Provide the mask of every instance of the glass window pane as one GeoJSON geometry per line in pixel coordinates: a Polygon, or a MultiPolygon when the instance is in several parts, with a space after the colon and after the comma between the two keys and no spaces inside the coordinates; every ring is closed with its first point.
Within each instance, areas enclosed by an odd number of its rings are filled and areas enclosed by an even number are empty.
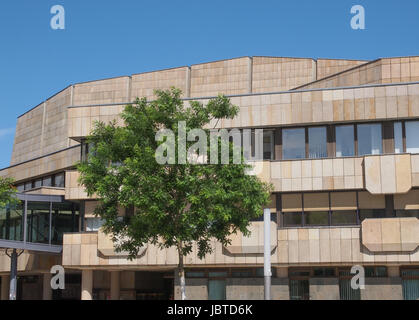
{"type": "Polygon", "coordinates": [[[227,277],[227,275],[228,275],[226,271],[210,271],[209,273],[209,277],[227,277]]]}
{"type": "Polygon", "coordinates": [[[96,217],[92,218],[86,218],[86,230],[87,232],[92,231],[98,231],[101,227],[103,224],[103,220],[99,217],[96,217]]]}
{"type": "Polygon", "coordinates": [[[57,187],[63,188],[64,186],[64,173],[59,173],[61,174],[56,174],[54,180],[54,186],[57,187]]]}
{"type": "Polygon", "coordinates": [[[205,278],[205,272],[191,271],[189,271],[185,273],[185,277],[188,278],[205,278]]]}
{"type": "Polygon", "coordinates": [[[333,268],[314,268],[313,272],[313,276],[316,277],[331,277],[335,276],[335,269],[333,268]]]}
{"type": "Polygon", "coordinates": [[[266,160],[273,160],[274,158],[274,154],[273,149],[274,151],[274,146],[273,131],[264,131],[263,134],[263,159],[266,160]]]}
{"type": "Polygon", "coordinates": [[[368,277],[386,277],[387,275],[387,268],[383,266],[378,266],[380,267],[365,267],[365,276],[368,277]]]}
{"type": "Polygon", "coordinates": [[[21,184],[17,186],[17,191],[19,192],[23,192],[25,188],[25,185],[23,184],[21,184]]]}
{"type": "Polygon", "coordinates": [[[405,121],[406,137],[406,152],[409,153],[419,153],[419,121],[407,121],[406,123],[405,121]]]}
{"type": "Polygon", "coordinates": [[[357,223],[356,215],[356,211],[335,211],[333,212],[332,213],[332,225],[356,225],[357,223]]]}
{"type": "Polygon", "coordinates": [[[396,210],[396,217],[417,217],[419,220],[419,210],[396,210]]]}
{"type": "Polygon", "coordinates": [[[305,129],[282,129],[283,149],[283,159],[301,159],[305,158],[305,129]]]}
{"type": "Polygon", "coordinates": [[[27,206],[27,239],[29,242],[40,243],[48,243],[49,239],[49,234],[50,202],[36,202],[28,201],[27,206]]]}
{"type": "Polygon", "coordinates": [[[309,148],[309,158],[323,158],[327,157],[327,136],[326,127],[315,127],[313,128],[309,128],[308,130],[309,148]]]}
{"type": "Polygon", "coordinates": [[[395,122],[394,125],[394,136],[395,152],[396,154],[401,153],[403,153],[403,146],[402,127],[402,123],[400,122],[395,122]]]}
{"type": "Polygon", "coordinates": [[[357,290],[352,289],[351,284],[351,279],[341,279],[340,278],[339,283],[340,300],[361,300],[360,289],[355,289],[357,290]]]}
{"type": "Polygon", "coordinates": [[[326,211],[314,211],[312,212],[304,212],[305,218],[305,224],[308,225],[318,225],[316,226],[323,225],[329,225],[328,218],[329,213],[326,211]]]}
{"type": "Polygon", "coordinates": [[[354,129],[353,125],[345,125],[341,126],[337,126],[336,129],[336,157],[353,156],[354,154],[354,129]]]}
{"type": "Polygon", "coordinates": [[[78,205],[66,202],[64,203],[53,203],[52,207],[53,221],[53,226],[52,239],[53,243],[59,244],[62,243],[63,233],[70,232],[75,232],[79,230],[79,214],[78,205]]]}
{"type": "Polygon", "coordinates": [[[51,186],[52,182],[51,176],[47,176],[49,177],[44,177],[42,180],[42,184],[43,186],[47,186],[47,187],[51,186]]]}
{"type": "Polygon", "coordinates": [[[309,281],[307,280],[290,280],[290,300],[309,300],[309,281]]]}
{"type": "Polygon", "coordinates": [[[286,212],[284,213],[283,214],[283,219],[284,227],[302,226],[302,213],[300,212],[286,212]]]}
{"type": "Polygon", "coordinates": [[[243,269],[235,270],[233,269],[231,273],[232,275],[232,277],[239,278],[250,278],[254,275],[253,274],[251,269],[243,269]]]}
{"type": "Polygon", "coordinates": [[[42,179],[38,179],[34,181],[34,188],[40,188],[42,185],[42,179]]]}
{"type": "Polygon", "coordinates": [[[391,217],[391,215],[387,214],[385,209],[361,209],[360,212],[360,219],[361,221],[367,218],[382,218],[391,217]]]}
{"type": "Polygon", "coordinates": [[[381,154],[382,152],[382,133],[381,124],[362,124],[357,126],[358,142],[358,155],[381,154]]]}
{"type": "Polygon", "coordinates": [[[32,182],[30,181],[28,182],[26,182],[24,188],[26,189],[24,190],[28,190],[32,189],[32,182]]]}

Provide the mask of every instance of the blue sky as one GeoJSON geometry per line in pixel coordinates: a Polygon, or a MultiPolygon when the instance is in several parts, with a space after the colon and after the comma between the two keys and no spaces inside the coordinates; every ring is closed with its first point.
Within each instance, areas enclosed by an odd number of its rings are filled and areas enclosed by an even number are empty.
{"type": "Polygon", "coordinates": [[[373,59],[380,57],[391,56],[419,55],[419,1],[415,0],[295,0],[221,1],[179,0],[161,1],[124,0],[114,1],[92,0],[10,0],[0,2],[0,148],[0,169],[10,164],[16,117],[72,83],[130,74],[227,58],[258,55],[324,58],[373,59]],[[363,5],[366,12],[366,30],[354,30],[350,28],[351,7],[357,4],[363,5]],[[64,6],[66,17],[65,30],[52,30],[50,26],[50,8],[56,4],[64,6]]]}

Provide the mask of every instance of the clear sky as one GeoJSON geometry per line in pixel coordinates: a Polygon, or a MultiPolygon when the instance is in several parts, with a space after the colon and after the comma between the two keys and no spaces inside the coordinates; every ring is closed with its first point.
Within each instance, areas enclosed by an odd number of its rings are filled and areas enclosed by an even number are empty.
{"type": "Polygon", "coordinates": [[[1,0],[0,5],[0,168],[7,167],[10,161],[17,116],[25,112],[72,83],[130,74],[235,57],[260,55],[324,58],[373,59],[390,56],[419,55],[419,0],[260,0],[256,1],[242,0],[168,0],[121,0],[117,1],[93,0],[1,0]],[[358,4],[365,7],[366,30],[352,30],[350,23],[352,16],[351,7],[358,4]],[[50,26],[51,15],[50,10],[53,5],[62,5],[65,9],[65,30],[53,30],[50,26]]]}

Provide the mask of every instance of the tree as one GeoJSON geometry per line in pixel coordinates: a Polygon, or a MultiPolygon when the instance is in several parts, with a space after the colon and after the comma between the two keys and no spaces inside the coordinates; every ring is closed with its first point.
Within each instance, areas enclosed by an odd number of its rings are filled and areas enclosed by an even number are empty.
{"type": "MultiPolygon", "coordinates": [[[[108,125],[97,121],[91,134],[87,139],[89,146],[88,161],[79,164],[80,182],[85,188],[89,196],[95,195],[100,201],[95,213],[103,219],[103,232],[112,235],[116,250],[129,252],[129,257],[133,258],[137,255],[139,248],[148,243],[156,244],[160,249],[176,246],[178,253],[182,300],[186,299],[185,289],[184,256],[191,252],[193,243],[197,244],[199,258],[203,258],[206,254],[212,252],[211,240],[215,239],[225,245],[230,244],[229,235],[239,231],[249,236],[248,226],[251,220],[261,215],[263,206],[269,202],[269,193],[271,186],[261,182],[256,176],[245,174],[250,167],[242,161],[238,164],[233,164],[231,158],[227,164],[207,164],[181,163],[183,155],[179,151],[180,144],[177,138],[170,141],[170,134],[163,140],[156,138],[161,129],[170,129],[172,133],[177,133],[183,121],[187,133],[196,128],[203,128],[212,122],[236,116],[239,109],[230,103],[229,99],[221,95],[205,104],[193,100],[187,108],[183,104],[180,90],[174,88],[166,91],[156,91],[157,100],[149,102],[144,98],[136,100],[135,104],[126,106],[121,116],[124,122],[124,126],[117,126],[115,121],[108,125]],[[169,159],[169,164],[160,165],[156,159],[156,150],[171,141],[176,144],[167,148],[165,154],[169,159]],[[118,212],[121,207],[127,209],[124,217],[118,216],[118,212]]],[[[230,155],[237,150],[232,143],[227,141],[230,155]]],[[[187,141],[187,147],[191,146],[195,141],[187,141]]],[[[243,154],[240,146],[240,156],[243,161],[243,154]]],[[[218,156],[222,148],[218,148],[218,156]]],[[[206,139],[205,146],[209,145],[206,139]]]]}
{"type": "Polygon", "coordinates": [[[14,185],[13,184],[14,180],[11,178],[1,178],[0,176],[0,207],[5,207],[12,204],[16,203],[17,201],[15,194],[16,194],[16,189],[14,185]]]}

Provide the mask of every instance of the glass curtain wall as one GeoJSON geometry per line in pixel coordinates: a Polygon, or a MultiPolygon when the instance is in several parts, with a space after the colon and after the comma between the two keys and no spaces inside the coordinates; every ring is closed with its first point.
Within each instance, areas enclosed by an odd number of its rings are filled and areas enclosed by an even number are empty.
{"type": "MultiPolygon", "coordinates": [[[[79,212],[77,204],[66,202],[62,203],[33,201],[27,201],[27,216],[26,241],[35,243],[54,244],[62,244],[63,236],[63,232],[77,232],[79,229],[79,212]]],[[[0,239],[18,241],[24,241],[24,210],[25,202],[21,201],[17,205],[10,207],[0,208],[0,239]]]]}

